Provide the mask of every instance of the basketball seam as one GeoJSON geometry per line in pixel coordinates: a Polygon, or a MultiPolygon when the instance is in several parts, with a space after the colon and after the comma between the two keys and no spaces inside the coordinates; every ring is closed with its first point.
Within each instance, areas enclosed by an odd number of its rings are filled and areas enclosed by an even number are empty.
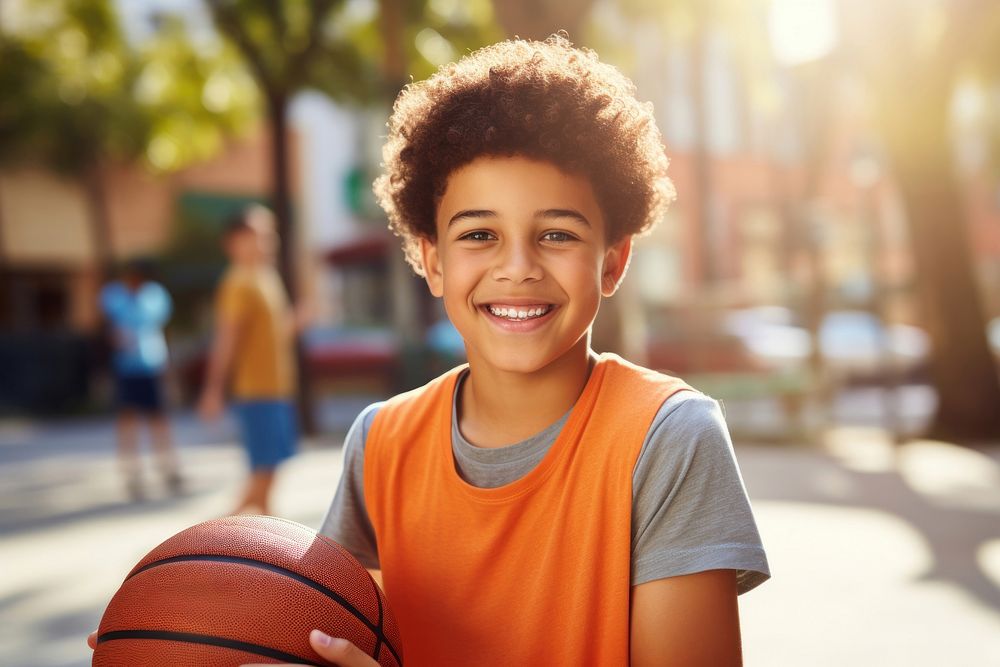
{"type": "Polygon", "coordinates": [[[372,584],[378,606],[378,630],[376,633],[376,645],[374,651],[374,659],[378,662],[384,637],[383,614],[381,595],[379,588],[373,577],[368,573],[370,582],[372,584]]]}
{"type": "Polygon", "coordinates": [[[268,647],[251,643],[208,635],[156,630],[120,630],[108,632],[98,637],[97,645],[110,641],[129,639],[148,639],[207,645],[233,649],[283,661],[307,665],[314,667],[324,667],[320,664],[313,662],[299,656],[268,647]]]}
{"type": "MultiPolygon", "coordinates": [[[[297,529],[313,538],[318,538],[319,542],[334,549],[338,555],[347,556],[354,560],[353,555],[337,542],[322,534],[317,532],[302,524],[291,520],[279,517],[255,515],[248,515],[249,518],[258,518],[281,523],[297,529]]],[[[232,520],[246,517],[233,516],[206,523],[219,523],[228,527],[238,527],[247,528],[232,520]]],[[[270,536],[285,537],[278,533],[268,530],[266,526],[257,526],[253,528],[270,536]]],[[[126,578],[127,579],[143,569],[137,566],[126,578]]]]}
{"type": "Polygon", "coordinates": [[[267,570],[293,579],[308,586],[334,600],[366,626],[375,635],[376,645],[383,642],[400,665],[401,661],[397,652],[385,636],[382,626],[381,600],[376,592],[379,610],[379,625],[374,624],[361,612],[349,602],[337,593],[320,583],[301,574],[280,566],[250,558],[211,554],[190,554],[171,557],[149,563],[131,573],[127,580],[149,569],[165,564],[190,561],[206,561],[235,563],[267,570]]]}

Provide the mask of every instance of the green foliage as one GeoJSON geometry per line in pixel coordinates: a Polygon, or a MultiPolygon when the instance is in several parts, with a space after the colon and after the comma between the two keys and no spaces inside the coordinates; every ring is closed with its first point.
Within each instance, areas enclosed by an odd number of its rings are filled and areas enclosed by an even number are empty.
{"type": "Polygon", "coordinates": [[[207,159],[219,151],[226,136],[247,129],[257,114],[259,99],[255,85],[234,49],[222,43],[198,49],[191,41],[182,22],[175,18],[166,17],[155,36],[137,52],[143,64],[133,88],[135,102],[150,121],[145,156],[151,166],[160,171],[170,171],[191,163],[207,159]]]}
{"type": "Polygon", "coordinates": [[[0,134],[7,139],[0,150],[5,161],[20,160],[39,161],[61,171],[79,173],[101,156],[134,154],[140,150],[147,123],[130,103],[129,86],[135,75],[137,65],[128,50],[109,2],[96,0],[37,0],[30,4],[30,10],[47,19],[34,23],[24,34],[3,36],[4,57],[0,62],[0,79],[13,86],[5,89],[4,110],[0,112],[0,134]]]}
{"type": "Polygon", "coordinates": [[[250,72],[267,98],[286,100],[294,93],[305,88],[321,89],[337,98],[361,101],[371,97],[378,73],[371,59],[363,57],[364,51],[354,40],[357,33],[374,19],[374,12],[359,11],[357,7],[365,3],[350,3],[343,0],[291,0],[284,2],[272,2],[268,0],[207,0],[217,28],[241,53],[250,72]]]}
{"type": "Polygon", "coordinates": [[[143,159],[156,170],[172,170],[209,156],[220,146],[223,136],[246,125],[255,107],[255,90],[230,48],[196,49],[178,21],[166,21],[153,39],[138,47],[128,43],[109,0],[32,0],[25,10],[34,19],[13,32],[0,35],[0,83],[5,91],[0,107],[0,162],[11,163],[35,162],[77,176],[97,163],[143,159]]]}
{"type": "Polygon", "coordinates": [[[428,77],[441,66],[485,45],[504,39],[506,35],[495,22],[492,4],[489,0],[437,0],[411,3],[413,12],[407,19],[406,51],[408,74],[414,80],[421,80],[428,77]]]}
{"type": "Polygon", "coordinates": [[[395,93],[389,72],[392,49],[399,48],[405,77],[420,79],[430,75],[439,65],[503,36],[495,26],[489,0],[458,1],[453,0],[290,0],[281,3],[265,0],[207,0],[217,28],[243,55],[250,71],[266,97],[285,99],[298,90],[315,88],[344,103],[374,104],[395,93]],[[400,31],[397,44],[390,43],[393,38],[386,24],[398,20],[400,31]]]}

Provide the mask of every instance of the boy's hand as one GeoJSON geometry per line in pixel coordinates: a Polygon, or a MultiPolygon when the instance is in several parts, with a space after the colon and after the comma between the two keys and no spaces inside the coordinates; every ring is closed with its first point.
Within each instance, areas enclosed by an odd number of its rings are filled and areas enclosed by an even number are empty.
{"type": "Polygon", "coordinates": [[[221,415],[224,409],[224,397],[222,391],[210,388],[206,388],[203,392],[198,403],[198,415],[205,421],[214,421],[221,415]]]}
{"type": "MultiPolygon", "coordinates": [[[[318,630],[313,630],[310,635],[310,644],[320,656],[335,663],[340,667],[378,667],[378,663],[356,646],[347,640],[343,639],[332,638],[318,630]]],[[[87,637],[87,642],[91,649],[95,649],[98,632],[94,631],[87,637]]],[[[252,664],[246,664],[241,667],[274,667],[274,665],[252,664]]]]}
{"type": "MultiPolygon", "coordinates": [[[[340,667],[378,667],[378,663],[355,645],[346,639],[333,638],[318,630],[313,630],[310,635],[310,643],[313,648],[321,657],[333,662],[340,667]]],[[[241,667],[273,667],[273,665],[255,664],[246,664],[241,667]]],[[[284,667],[293,667],[288,664],[284,667]]]]}

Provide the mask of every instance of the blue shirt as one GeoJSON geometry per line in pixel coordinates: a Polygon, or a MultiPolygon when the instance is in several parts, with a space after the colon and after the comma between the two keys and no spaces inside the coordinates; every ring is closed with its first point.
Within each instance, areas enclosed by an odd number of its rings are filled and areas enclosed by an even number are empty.
{"type": "Polygon", "coordinates": [[[167,348],[162,329],[171,314],[172,302],[168,292],[158,283],[149,281],[144,283],[134,292],[121,282],[114,282],[107,285],[101,290],[100,301],[102,310],[112,325],[114,353],[113,362],[115,370],[121,375],[138,376],[158,375],[167,364],[167,348]]]}

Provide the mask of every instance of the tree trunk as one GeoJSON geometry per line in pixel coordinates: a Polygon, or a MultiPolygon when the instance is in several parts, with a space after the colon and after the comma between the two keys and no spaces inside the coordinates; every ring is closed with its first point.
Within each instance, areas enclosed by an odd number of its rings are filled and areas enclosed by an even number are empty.
{"type": "Polygon", "coordinates": [[[87,167],[83,177],[89,210],[91,237],[94,249],[94,261],[97,266],[98,280],[99,284],[103,284],[113,276],[114,255],[106,195],[100,166],[95,163],[87,167]]]}
{"type": "MultiPolygon", "coordinates": [[[[85,168],[82,178],[89,210],[90,230],[94,253],[98,290],[114,276],[114,255],[106,195],[100,166],[95,160],[85,168]]],[[[110,368],[113,352],[111,341],[112,334],[109,321],[103,315],[98,318],[96,329],[90,338],[88,361],[94,371],[102,373],[110,368]]],[[[88,377],[87,383],[93,383],[93,378],[88,377]]],[[[93,298],[97,299],[99,293],[95,293],[93,298]]]]}
{"type": "Polygon", "coordinates": [[[881,124],[893,170],[898,179],[909,223],[911,241],[917,268],[916,282],[927,328],[932,341],[931,374],[940,401],[932,428],[933,436],[971,440],[996,437],[1000,432],[1000,386],[993,358],[986,340],[985,327],[974,270],[975,266],[963,205],[953,170],[953,159],[947,132],[951,91],[949,72],[936,72],[929,68],[921,71],[921,76],[897,80],[899,85],[881,89],[878,101],[881,124]]]}
{"type": "Polygon", "coordinates": [[[272,149],[272,206],[276,221],[280,244],[278,258],[278,269],[291,300],[295,301],[298,295],[296,278],[293,266],[296,242],[292,220],[287,133],[287,98],[280,94],[270,94],[268,102],[269,118],[272,149]]]}
{"type": "Polygon", "coordinates": [[[696,228],[698,255],[694,259],[700,288],[705,289],[715,284],[720,279],[715,244],[717,237],[715,226],[718,222],[713,208],[712,159],[708,146],[707,125],[707,115],[708,105],[705,68],[708,45],[708,24],[701,7],[695,9],[694,38],[689,49],[690,59],[690,92],[693,109],[692,152],[692,163],[694,175],[695,201],[693,221],[696,228]]]}
{"type": "Polygon", "coordinates": [[[940,402],[930,431],[936,437],[972,440],[995,437],[1000,431],[1000,383],[987,341],[975,276],[975,263],[949,139],[950,111],[954,82],[962,62],[972,55],[977,29],[987,20],[993,4],[983,0],[951,1],[941,30],[931,48],[926,41],[933,36],[919,18],[927,16],[905,0],[872,3],[861,0],[846,0],[839,5],[845,38],[842,54],[868,81],[879,132],[885,143],[886,155],[902,196],[916,268],[916,285],[925,323],[932,342],[931,375],[940,402]],[[893,25],[894,31],[885,32],[884,25],[893,25]]]}
{"type": "Polygon", "coordinates": [[[399,92],[406,83],[405,30],[405,21],[400,4],[400,0],[380,0],[380,27],[382,32],[384,52],[382,66],[384,93],[390,109],[399,92]]]}
{"type": "MultiPolygon", "coordinates": [[[[269,119],[272,148],[272,203],[280,243],[278,257],[278,269],[293,307],[298,307],[299,293],[295,271],[296,239],[291,202],[291,192],[289,172],[290,165],[287,135],[287,121],[288,99],[284,94],[273,93],[268,96],[269,119]]],[[[301,336],[296,336],[295,349],[297,372],[297,406],[302,429],[308,435],[315,435],[318,431],[315,413],[315,403],[312,390],[311,375],[304,342],[301,336]]]]}

